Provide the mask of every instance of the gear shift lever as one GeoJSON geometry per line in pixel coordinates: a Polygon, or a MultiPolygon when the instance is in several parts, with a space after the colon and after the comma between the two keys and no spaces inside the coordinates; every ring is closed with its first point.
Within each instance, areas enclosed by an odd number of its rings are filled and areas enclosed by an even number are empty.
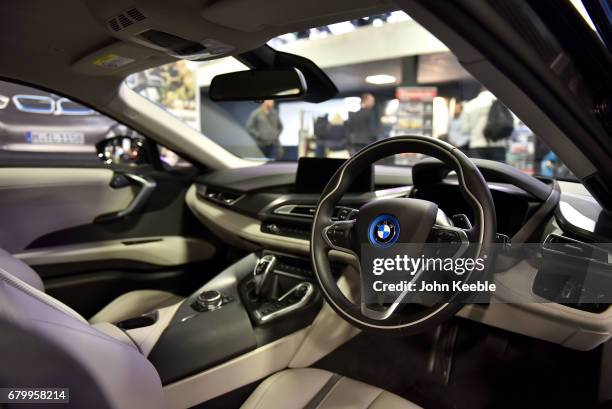
{"type": "Polygon", "coordinates": [[[266,294],[269,289],[272,282],[272,273],[277,261],[275,256],[271,255],[266,255],[259,259],[255,267],[253,272],[255,287],[255,295],[260,298],[266,294]]]}

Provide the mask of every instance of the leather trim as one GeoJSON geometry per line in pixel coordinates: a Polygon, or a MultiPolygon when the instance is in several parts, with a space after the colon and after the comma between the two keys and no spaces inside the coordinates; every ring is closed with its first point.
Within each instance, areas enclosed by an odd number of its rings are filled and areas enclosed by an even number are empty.
{"type": "Polygon", "coordinates": [[[89,321],[92,324],[104,322],[116,323],[129,318],[133,318],[146,313],[154,311],[161,308],[170,306],[181,302],[183,298],[172,293],[164,291],[154,290],[137,290],[125,293],[116,298],[108,304],[92,317],[89,321]]]}
{"type": "Polygon", "coordinates": [[[163,387],[166,398],[166,405],[168,409],[180,409],[193,406],[211,399],[268,376],[287,367],[305,337],[307,330],[303,329],[299,331],[208,370],[163,387]]]}
{"type": "Polygon", "coordinates": [[[12,253],[23,250],[35,239],[55,231],[90,223],[100,214],[119,211],[127,206],[133,198],[133,189],[129,187],[114,189],[109,185],[114,171],[104,168],[95,169],[91,168],[70,169],[66,168],[3,168],[0,174],[0,194],[3,198],[0,202],[0,247],[12,253]]]}
{"type": "Polygon", "coordinates": [[[21,291],[63,314],[67,315],[84,323],[88,322],[79,314],[69,307],[43,292],[33,287],[27,283],[13,276],[1,267],[0,268],[0,280],[4,281],[7,284],[21,291]]]}
{"type": "Polygon", "coordinates": [[[151,326],[129,330],[125,332],[138,347],[144,356],[148,356],[164,331],[170,323],[176,312],[182,303],[182,301],[173,305],[157,310],[157,321],[151,326]]]}
{"type": "Polygon", "coordinates": [[[15,254],[16,257],[31,266],[65,263],[74,263],[109,259],[138,261],[161,266],[173,266],[186,264],[192,262],[208,260],[215,254],[215,247],[207,241],[179,236],[155,236],[120,240],[111,240],[85,243],[72,245],[56,246],[28,250],[15,254]]]}
{"type": "Polygon", "coordinates": [[[332,374],[332,375],[325,384],[310,401],[303,409],[316,409],[340,380],[341,376],[337,374],[332,374]]]}
{"type": "Polygon", "coordinates": [[[43,292],[45,291],[43,281],[38,274],[28,266],[15,258],[15,257],[4,250],[0,248],[0,264],[5,271],[36,289],[43,292]]]}
{"type": "Polygon", "coordinates": [[[131,339],[126,333],[116,326],[110,323],[106,322],[99,323],[90,325],[97,330],[123,343],[128,346],[133,348],[138,349],[137,347],[131,339]]]}
{"type": "Polygon", "coordinates": [[[341,408],[364,409],[420,409],[417,405],[394,394],[374,386],[323,370],[311,368],[285,370],[277,373],[261,383],[242,406],[241,409],[326,409],[341,408]]]}

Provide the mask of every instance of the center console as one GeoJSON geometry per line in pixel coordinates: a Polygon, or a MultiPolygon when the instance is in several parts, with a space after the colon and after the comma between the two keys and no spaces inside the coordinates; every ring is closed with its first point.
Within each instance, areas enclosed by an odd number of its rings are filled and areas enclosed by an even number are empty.
{"type": "Polygon", "coordinates": [[[183,302],[148,357],[157,370],[164,385],[180,380],[237,357],[310,325],[321,308],[322,299],[308,259],[277,253],[264,252],[251,254],[229,267],[204,286],[196,291],[183,302]]]}

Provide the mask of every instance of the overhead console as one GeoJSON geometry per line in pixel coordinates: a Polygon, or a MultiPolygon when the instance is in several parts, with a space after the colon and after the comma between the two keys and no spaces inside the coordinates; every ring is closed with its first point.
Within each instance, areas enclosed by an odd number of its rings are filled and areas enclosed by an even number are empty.
{"type": "MultiPolygon", "coordinates": [[[[390,11],[390,3],[374,0],[352,0],[350,9],[342,2],[327,2],[324,11],[304,5],[293,4],[288,8],[285,3],[276,1],[260,3],[255,9],[247,0],[201,1],[185,1],[178,8],[174,2],[162,0],[108,0],[104,1],[86,0],[86,4],[92,15],[105,30],[119,41],[87,56],[88,66],[98,58],[107,57],[107,69],[96,72],[107,74],[124,66],[150,66],[152,61],[163,63],[164,54],[169,60],[177,59],[203,60],[244,53],[259,47],[271,38],[289,32],[293,32],[336,22],[349,20],[366,15],[375,15],[390,11]],[[321,15],[329,16],[322,20],[321,15]],[[136,44],[141,47],[129,47],[136,44]]],[[[81,67],[84,71],[87,65],[83,63],[81,67]]]]}

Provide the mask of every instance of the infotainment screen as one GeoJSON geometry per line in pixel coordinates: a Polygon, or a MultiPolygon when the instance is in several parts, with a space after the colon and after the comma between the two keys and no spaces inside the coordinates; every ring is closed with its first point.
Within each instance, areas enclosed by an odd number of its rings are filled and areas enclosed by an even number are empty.
{"type": "MultiPolygon", "coordinates": [[[[342,165],[346,159],[324,158],[303,157],[299,159],[295,184],[296,193],[321,193],[333,175],[342,165]]],[[[350,193],[360,193],[372,191],[374,187],[373,182],[373,168],[371,165],[357,178],[348,191],[350,193]]]]}

